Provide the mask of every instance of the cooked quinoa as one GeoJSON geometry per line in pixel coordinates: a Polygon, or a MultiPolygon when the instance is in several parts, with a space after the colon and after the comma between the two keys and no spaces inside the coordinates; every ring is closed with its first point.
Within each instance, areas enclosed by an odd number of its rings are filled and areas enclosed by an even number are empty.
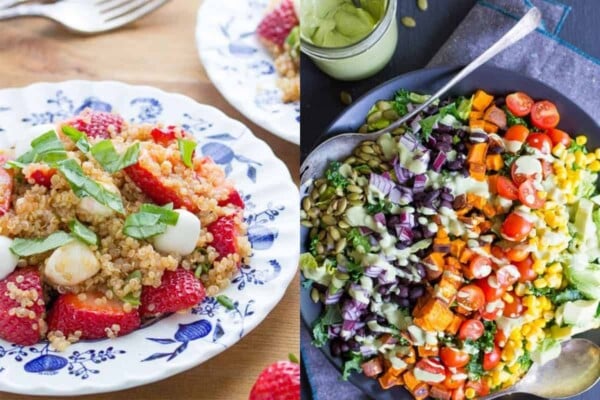
{"type": "MultiPolygon", "coordinates": [[[[97,235],[97,244],[88,246],[99,263],[99,271],[76,285],[58,285],[45,278],[44,270],[54,250],[19,258],[17,268],[35,265],[39,268],[47,305],[58,294],[77,293],[84,301],[88,292],[101,292],[105,301],[138,297],[143,286],[159,287],[164,271],[174,271],[179,267],[196,273],[206,290],[206,295],[213,296],[228,286],[241,263],[246,262],[251,252],[241,209],[225,202],[233,188],[233,183],[228,181],[223,170],[209,158],[194,155],[191,167],[184,164],[177,140],[166,143],[157,143],[152,136],[153,129],[168,129],[161,125],[129,124],[124,121],[119,133],[109,126],[110,138],[117,152],[121,154],[133,144],[140,143],[138,165],[160,179],[164,187],[177,194],[182,204],[181,208],[192,212],[200,221],[200,233],[193,252],[187,255],[170,254],[156,250],[152,238],[137,239],[124,234],[126,217],[139,212],[142,204],[156,204],[123,169],[111,174],[93,157],[81,151],[70,138],[63,134],[59,125],[56,130],[69,158],[75,160],[86,176],[120,197],[125,211],[124,215],[117,213],[91,213],[79,206],[82,199],[72,189],[67,179],[60,172],[52,172],[48,187],[38,183],[32,171],[41,171],[43,175],[53,168],[46,164],[31,163],[19,170],[12,170],[13,187],[9,210],[0,218],[0,235],[9,238],[32,239],[46,237],[58,231],[70,232],[70,221],[77,220],[97,235]],[[221,257],[213,245],[214,238],[207,228],[221,217],[232,218],[236,230],[235,253],[221,257]]],[[[44,299],[38,299],[36,290],[23,291],[10,282],[8,286],[11,299],[15,299],[24,306],[13,311],[25,315],[29,312],[26,307],[36,301],[44,303],[44,299]]],[[[55,348],[60,349],[79,339],[81,332],[66,335],[58,330],[47,335],[55,348]]],[[[176,139],[191,140],[190,136],[180,129],[169,126],[176,139]]],[[[106,337],[117,336],[122,327],[116,324],[106,328],[106,337]]],[[[124,300],[124,310],[130,311],[138,306],[124,300]]],[[[88,137],[92,146],[104,138],[88,137]]],[[[10,148],[5,153],[6,158],[12,158],[10,148]]]]}

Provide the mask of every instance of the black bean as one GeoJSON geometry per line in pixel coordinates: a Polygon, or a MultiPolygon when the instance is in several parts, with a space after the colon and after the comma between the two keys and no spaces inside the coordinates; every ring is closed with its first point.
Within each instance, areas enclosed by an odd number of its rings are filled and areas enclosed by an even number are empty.
{"type": "Polygon", "coordinates": [[[426,275],[426,270],[424,265],[420,263],[415,266],[416,271],[421,278],[424,279],[426,275]]]}
{"type": "Polygon", "coordinates": [[[338,357],[341,355],[342,351],[342,346],[339,340],[335,339],[331,341],[330,348],[332,355],[338,357]]]}
{"type": "Polygon", "coordinates": [[[410,289],[409,296],[410,299],[417,299],[423,296],[424,292],[425,292],[423,287],[421,286],[415,286],[410,289]]]}
{"type": "Polygon", "coordinates": [[[350,351],[350,346],[346,343],[342,343],[340,346],[341,351],[344,353],[346,353],[350,351]]]}
{"type": "Polygon", "coordinates": [[[400,303],[399,301],[399,306],[403,308],[406,308],[410,306],[410,302],[409,299],[405,298],[403,299],[401,299],[400,303]]]}
{"type": "Polygon", "coordinates": [[[408,297],[409,293],[409,289],[408,287],[404,285],[400,285],[399,287],[398,285],[398,295],[399,297],[404,298],[408,297]]]}

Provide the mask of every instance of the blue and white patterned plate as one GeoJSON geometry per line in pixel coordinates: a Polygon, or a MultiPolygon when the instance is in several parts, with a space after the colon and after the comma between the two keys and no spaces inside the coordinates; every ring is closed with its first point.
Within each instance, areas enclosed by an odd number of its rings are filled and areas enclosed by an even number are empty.
{"type": "Polygon", "coordinates": [[[299,218],[297,204],[298,192],[286,167],[263,141],[256,138],[248,128],[212,107],[199,104],[187,97],[144,86],[132,86],[115,82],[68,81],[61,83],[41,83],[23,88],[0,90],[0,149],[14,144],[21,133],[30,130],[32,126],[59,121],[75,114],[86,107],[119,113],[132,122],[163,122],[169,124],[180,124],[197,138],[199,151],[204,155],[209,155],[224,168],[240,190],[246,203],[246,219],[253,251],[250,265],[245,265],[224,293],[234,300],[234,309],[228,310],[212,298],[208,298],[186,315],[175,314],[120,338],[76,343],[61,353],[51,350],[46,343],[30,346],[18,346],[0,340],[0,391],[40,395],[72,395],[113,391],[157,381],[198,365],[232,346],[262,321],[279,301],[296,272],[299,237],[297,222],[299,218]]]}
{"type": "Polygon", "coordinates": [[[281,93],[276,84],[277,76],[271,57],[260,44],[255,33],[256,28],[265,13],[269,0],[204,0],[198,14],[196,37],[199,54],[208,75],[223,96],[236,108],[248,118],[265,129],[282,138],[296,144],[300,143],[300,107],[298,102],[285,104],[281,100],[281,93]]]}

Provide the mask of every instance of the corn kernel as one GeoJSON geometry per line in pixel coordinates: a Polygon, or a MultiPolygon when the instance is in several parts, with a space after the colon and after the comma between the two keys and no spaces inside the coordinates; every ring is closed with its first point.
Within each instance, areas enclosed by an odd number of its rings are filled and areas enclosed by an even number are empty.
{"type": "Polygon", "coordinates": [[[508,367],[508,369],[511,373],[515,374],[519,372],[521,367],[518,363],[515,363],[508,367]]]}
{"type": "Polygon", "coordinates": [[[556,262],[554,263],[553,263],[547,268],[547,272],[551,274],[555,274],[561,272],[563,269],[561,264],[556,262]]]}
{"type": "Polygon", "coordinates": [[[600,159],[600,148],[599,148],[595,150],[594,154],[596,157],[596,158],[600,159]]]}
{"type": "Polygon", "coordinates": [[[596,153],[590,153],[586,154],[586,161],[588,164],[596,160],[597,158],[595,154],[596,153]]]}
{"type": "Polygon", "coordinates": [[[514,302],[514,298],[513,297],[510,293],[506,292],[502,297],[502,298],[506,303],[510,304],[514,302]]]}
{"type": "Polygon", "coordinates": [[[529,308],[533,307],[537,307],[538,303],[536,298],[534,296],[530,295],[524,297],[522,302],[524,306],[528,307],[529,308]]]}
{"type": "Polygon", "coordinates": [[[575,152],[575,163],[580,167],[581,167],[585,166],[586,162],[586,157],[584,153],[580,151],[576,151],[578,152],[575,152]]]}
{"type": "Polygon", "coordinates": [[[548,287],[553,288],[560,288],[562,284],[562,276],[557,274],[553,274],[551,275],[547,275],[546,278],[548,282],[548,287]]]}
{"type": "Polygon", "coordinates": [[[538,298],[538,303],[539,307],[543,310],[549,310],[552,308],[552,304],[550,300],[545,296],[542,296],[538,298]]]}
{"type": "Polygon", "coordinates": [[[559,158],[563,155],[564,155],[566,149],[564,145],[561,143],[559,143],[555,145],[552,150],[552,154],[559,158]]]}
{"type": "Polygon", "coordinates": [[[575,155],[572,153],[567,153],[565,156],[565,163],[569,166],[570,166],[574,163],[575,159],[575,155]]]}
{"type": "Polygon", "coordinates": [[[525,346],[527,351],[528,350],[530,352],[535,350],[537,346],[537,343],[531,342],[527,342],[526,346],[525,346]]]}
{"type": "Polygon", "coordinates": [[[521,331],[519,329],[515,329],[510,333],[509,338],[510,339],[516,341],[521,341],[522,339],[521,331]]]}
{"type": "Polygon", "coordinates": [[[532,322],[536,330],[540,330],[546,325],[546,321],[542,319],[539,319],[532,322]]]}
{"type": "Polygon", "coordinates": [[[599,172],[600,170],[600,161],[596,160],[594,161],[593,161],[588,165],[588,169],[593,172],[599,172]]]}
{"type": "MultiPolygon", "coordinates": [[[[532,268],[538,275],[542,275],[545,271],[546,267],[544,262],[542,260],[538,259],[536,260],[535,260],[532,266],[532,268]]],[[[539,247],[541,248],[541,244],[539,247]]]]}
{"type": "Polygon", "coordinates": [[[465,391],[465,396],[467,399],[471,399],[475,398],[476,394],[475,390],[472,388],[467,388],[465,391]]]}
{"type": "Polygon", "coordinates": [[[549,321],[553,319],[555,314],[554,313],[553,311],[544,311],[543,316],[544,320],[548,322],[549,321]]]}
{"type": "Polygon", "coordinates": [[[520,297],[522,297],[524,296],[527,289],[527,286],[523,283],[518,283],[515,288],[515,294],[520,297]]]}
{"type": "Polygon", "coordinates": [[[576,143],[581,146],[585,145],[587,142],[587,137],[583,135],[578,135],[576,139],[576,143]]]}

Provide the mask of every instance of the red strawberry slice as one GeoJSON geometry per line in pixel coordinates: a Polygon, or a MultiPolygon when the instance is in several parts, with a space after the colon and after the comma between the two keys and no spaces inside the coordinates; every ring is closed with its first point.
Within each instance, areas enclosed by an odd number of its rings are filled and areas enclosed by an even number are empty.
{"type": "Polygon", "coordinates": [[[279,5],[266,15],[260,23],[257,29],[257,32],[260,38],[267,42],[282,46],[292,29],[299,24],[298,18],[295,12],[292,0],[283,0],[279,5]]]}
{"type": "Polygon", "coordinates": [[[142,155],[140,155],[140,160],[135,164],[124,169],[131,180],[149,197],[156,203],[160,205],[164,205],[172,202],[175,208],[185,208],[189,211],[194,213],[198,211],[198,207],[189,196],[183,194],[175,188],[165,185],[162,177],[154,175],[152,171],[148,168],[146,163],[154,162],[149,155],[142,160],[142,155]]]}
{"type": "Polygon", "coordinates": [[[56,173],[56,170],[47,166],[43,164],[35,165],[33,164],[25,168],[24,172],[26,180],[32,184],[36,184],[50,188],[51,186],[51,180],[52,176],[56,173]]]}
{"type": "Polygon", "coordinates": [[[170,125],[163,129],[155,128],[151,131],[151,135],[154,141],[164,146],[168,146],[172,141],[176,140],[176,135],[175,126],[170,125]]]}
{"type": "Polygon", "coordinates": [[[245,208],[245,204],[238,191],[234,189],[232,189],[227,198],[223,200],[219,201],[218,205],[221,206],[233,205],[243,209],[245,208]]]}
{"type": "Polygon", "coordinates": [[[4,168],[0,167],[0,216],[1,216],[8,212],[10,208],[11,204],[11,199],[13,188],[13,179],[11,174],[4,168]]]}
{"type": "Polygon", "coordinates": [[[97,339],[106,338],[111,331],[117,336],[121,336],[136,330],[140,325],[140,317],[137,309],[128,312],[124,310],[124,304],[118,299],[106,299],[101,293],[89,292],[82,296],[72,293],[68,293],[60,295],[49,312],[48,323],[50,331],[60,331],[66,336],[81,330],[81,339],[97,339]]]}
{"type": "Polygon", "coordinates": [[[175,312],[192,307],[202,301],[206,296],[204,287],[200,281],[195,277],[193,273],[182,268],[172,271],[165,271],[162,277],[161,285],[156,288],[149,286],[144,286],[142,290],[140,312],[142,317],[146,317],[164,313],[175,312]]]}
{"type": "Polygon", "coordinates": [[[45,332],[42,332],[42,327],[46,325],[43,320],[45,312],[45,304],[43,298],[42,285],[38,269],[33,267],[17,269],[6,278],[0,282],[0,338],[19,345],[32,345],[37,343],[45,332]]]}
{"type": "Polygon", "coordinates": [[[207,227],[208,231],[213,235],[213,240],[211,244],[219,254],[218,260],[236,252],[237,248],[236,242],[237,230],[232,217],[230,216],[225,216],[218,219],[207,227]]]}
{"type": "Polygon", "coordinates": [[[123,127],[124,121],[122,117],[116,114],[102,111],[97,111],[89,109],[86,109],[77,116],[65,122],[65,124],[71,126],[93,138],[110,138],[110,127],[114,128],[114,133],[120,133],[123,127]]]}
{"type": "Polygon", "coordinates": [[[261,372],[250,393],[249,400],[300,400],[300,369],[299,364],[288,361],[279,361],[269,366],[261,372]]]}

